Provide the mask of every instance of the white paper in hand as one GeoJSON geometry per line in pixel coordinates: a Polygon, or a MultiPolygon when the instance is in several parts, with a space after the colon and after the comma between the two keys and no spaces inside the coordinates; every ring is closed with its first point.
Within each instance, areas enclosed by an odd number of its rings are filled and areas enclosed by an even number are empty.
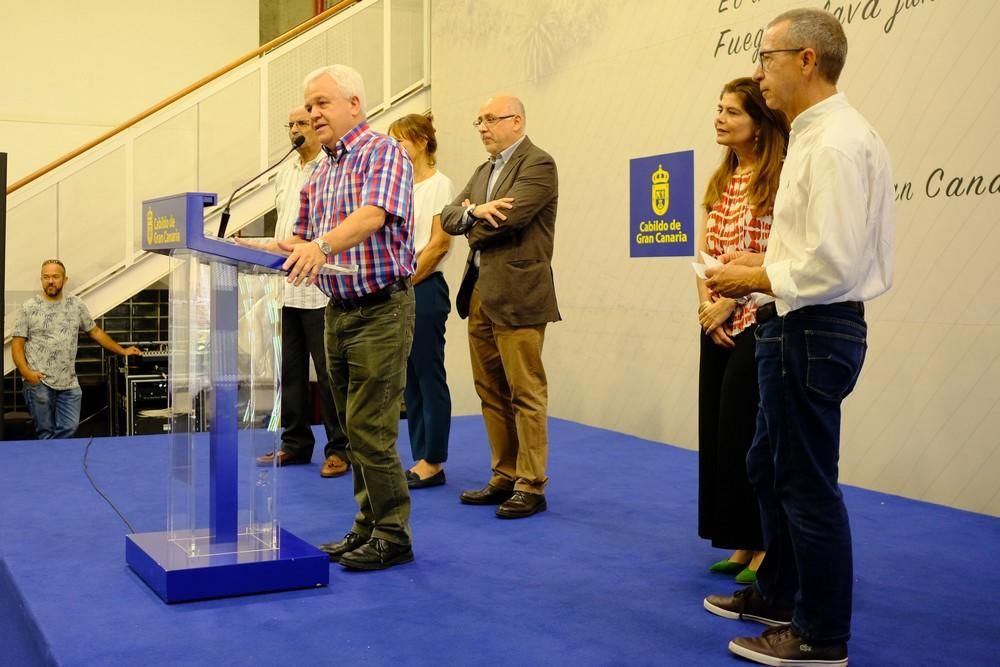
{"type": "Polygon", "coordinates": [[[704,280],[707,278],[705,271],[708,268],[721,265],[722,263],[718,260],[702,251],[701,256],[703,260],[703,263],[692,263],[693,268],[698,277],[704,280]]]}

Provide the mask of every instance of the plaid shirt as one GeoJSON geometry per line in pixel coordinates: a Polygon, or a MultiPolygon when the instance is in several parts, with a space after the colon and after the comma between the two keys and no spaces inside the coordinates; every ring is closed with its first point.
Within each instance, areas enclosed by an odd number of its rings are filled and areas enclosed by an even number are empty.
{"type": "Polygon", "coordinates": [[[308,241],[324,234],[335,227],[361,206],[370,205],[383,209],[386,214],[385,224],[368,238],[357,245],[329,258],[333,262],[346,265],[357,264],[358,272],[354,275],[320,275],[317,284],[326,295],[335,298],[353,298],[376,292],[415,272],[412,212],[413,179],[411,162],[398,143],[386,136],[371,130],[366,121],[362,121],[337,142],[335,152],[323,146],[325,155],[301,192],[299,213],[293,234],[308,241]]]}
{"type": "MultiPolygon", "coordinates": [[[[717,257],[728,252],[743,250],[756,253],[763,253],[766,249],[772,220],[771,211],[758,217],[749,202],[748,188],[752,173],[741,175],[733,174],[725,190],[708,215],[706,234],[706,243],[709,255],[717,257]]],[[[729,324],[733,335],[740,333],[755,323],[757,305],[751,300],[737,300],[737,305],[730,317],[729,324]]]]}

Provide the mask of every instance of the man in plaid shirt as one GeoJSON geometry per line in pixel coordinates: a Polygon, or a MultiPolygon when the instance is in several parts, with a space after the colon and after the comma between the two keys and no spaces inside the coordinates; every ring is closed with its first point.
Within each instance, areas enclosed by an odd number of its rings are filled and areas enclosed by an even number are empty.
{"type": "Polygon", "coordinates": [[[364,83],[358,72],[341,64],[312,71],[305,79],[305,106],[325,154],[300,194],[301,204],[293,238],[277,244],[290,255],[284,266],[293,284],[315,283],[330,299],[325,311],[326,355],[337,412],[348,434],[348,455],[353,465],[355,497],[359,507],[353,526],[342,541],[320,545],[332,560],[352,569],[378,570],[413,560],[409,524],[410,500],[404,472],[396,448],[406,364],[412,340],[415,317],[415,302],[409,279],[416,269],[412,234],[412,166],[403,149],[392,139],[371,129],[366,122],[364,83]],[[319,270],[325,262],[358,266],[356,274],[320,275],[319,270]]]}

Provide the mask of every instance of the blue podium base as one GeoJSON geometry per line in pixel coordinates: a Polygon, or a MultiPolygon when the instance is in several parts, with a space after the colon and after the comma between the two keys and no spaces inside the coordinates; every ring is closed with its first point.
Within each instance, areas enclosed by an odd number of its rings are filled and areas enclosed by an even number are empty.
{"type": "Polygon", "coordinates": [[[325,586],[329,585],[329,562],[327,554],[280,528],[280,548],[204,555],[188,555],[178,543],[170,540],[167,531],[126,535],[126,561],[129,567],[155,592],[167,603],[171,603],[325,586]]]}

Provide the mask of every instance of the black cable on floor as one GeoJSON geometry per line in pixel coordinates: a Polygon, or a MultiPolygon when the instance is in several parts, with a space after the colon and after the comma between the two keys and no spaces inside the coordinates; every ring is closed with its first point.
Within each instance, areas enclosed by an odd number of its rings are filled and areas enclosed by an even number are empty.
{"type": "Polygon", "coordinates": [[[91,436],[85,446],[82,463],[84,471],[90,483],[94,489],[109,505],[118,515],[127,526],[130,534],[135,533],[135,529],[113,502],[110,499],[97,485],[89,471],[88,460],[89,450],[95,436],[91,436]]]}
{"type": "Polygon", "coordinates": [[[91,420],[95,417],[100,414],[104,411],[108,409],[108,406],[103,406],[90,415],[78,422],[77,428],[82,425],[91,420]]]}

